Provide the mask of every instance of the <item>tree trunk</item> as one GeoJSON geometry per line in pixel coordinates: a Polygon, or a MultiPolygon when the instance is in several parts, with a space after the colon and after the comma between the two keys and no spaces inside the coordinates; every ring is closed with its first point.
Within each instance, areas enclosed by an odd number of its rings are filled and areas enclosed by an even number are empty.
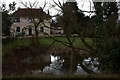
{"type": "Polygon", "coordinates": [[[36,44],[39,44],[39,40],[38,33],[37,26],[35,26],[35,32],[36,44]]]}
{"type": "MultiPolygon", "coordinates": [[[[84,58],[82,57],[81,56],[74,48],[75,47],[71,46],[72,52],[73,50],[72,55],[74,56],[75,60],[81,60],[79,61],[80,63],[81,68],[89,74],[96,74],[94,71],[90,70],[85,66],[84,66],[82,62],[84,58]],[[78,58],[80,59],[77,59],[78,58]]],[[[73,59],[73,57],[70,58],[73,59]]],[[[72,64],[74,67],[73,63],[72,64]]],[[[73,71],[72,68],[71,70],[73,71]]],[[[73,62],[72,60],[71,62],[73,62]]],[[[77,66],[77,65],[76,64],[76,66],[77,66]]]]}
{"type": "Polygon", "coordinates": [[[69,74],[72,74],[73,72],[73,54],[74,56],[73,51],[70,56],[70,69],[69,74]]]}

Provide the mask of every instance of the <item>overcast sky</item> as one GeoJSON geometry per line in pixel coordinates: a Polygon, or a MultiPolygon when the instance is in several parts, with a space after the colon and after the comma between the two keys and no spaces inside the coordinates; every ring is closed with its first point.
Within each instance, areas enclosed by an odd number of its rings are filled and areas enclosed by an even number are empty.
{"type": "MultiPolygon", "coordinates": [[[[90,4],[92,8],[93,8],[93,5],[92,0],[76,0],[78,4],[78,7],[83,10],[89,11],[90,10],[90,6],[89,8],[90,4]],[[91,2],[92,3],[90,3],[90,2],[91,2]]],[[[28,2],[28,1],[32,2],[37,1],[35,0],[0,0],[0,3],[5,3],[7,6],[8,8],[9,3],[12,3],[14,1],[18,4],[16,6],[17,8],[16,9],[19,7],[23,8],[24,6],[18,2],[20,2],[20,1],[24,2],[28,2]]],[[[53,3],[53,0],[47,0],[46,1],[48,3],[49,3],[48,6],[47,4],[46,10],[50,8],[49,7],[50,5],[49,4],[54,4],[53,3]]],[[[50,14],[53,15],[57,13],[59,13],[53,8],[51,9],[50,10],[50,14]]],[[[45,2],[45,0],[37,0],[38,1],[40,6],[43,6],[44,2],[45,2]]],[[[54,1],[58,2],[58,0],[54,0],[54,1]]],[[[60,0],[62,2],[66,0],[60,0]]],[[[71,1],[73,0],[69,0],[71,1]]]]}
{"type": "MultiPolygon", "coordinates": [[[[48,4],[45,10],[48,10],[49,9],[49,10],[51,15],[53,15],[59,12],[53,8],[51,9],[50,10],[49,8],[50,6],[51,3],[53,6],[53,3],[54,5],[53,0],[4,0],[0,0],[0,4],[3,3],[5,3],[7,6],[8,8],[9,3],[12,3],[14,1],[17,3],[16,8],[17,6],[16,11],[18,7],[23,8],[24,6],[18,2],[20,2],[20,1],[24,2],[24,3],[29,1],[32,2],[38,1],[39,2],[39,6],[43,6],[44,2],[46,1],[48,4]]],[[[89,11],[91,10],[89,9],[94,10],[94,6],[92,1],[94,1],[92,0],[59,0],[60,2],[67,1],[77,1],[79,9],[87,11],[89,11]],[[90,7],[91,5],[91,9],[90,7]]],[[[114,0],[104,0],[106,1],[116,1],[114,0]]],[[[103,0],[93,0],[95,1],[103,1],[103,0]]],[[[58,0],[54,0],[56,3],[57,1],[58,3],[58,0]]],[[[90,15],[86,13],[84,13],[87,15],[90,15]]],[[[119,1],[120,1],[120,0],[116,0],[119,1]]]]}

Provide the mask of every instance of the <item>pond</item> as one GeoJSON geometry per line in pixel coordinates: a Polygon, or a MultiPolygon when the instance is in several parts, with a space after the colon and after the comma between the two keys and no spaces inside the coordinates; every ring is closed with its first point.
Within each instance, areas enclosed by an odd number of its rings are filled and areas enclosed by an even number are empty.
{"type": "MultiPolygon", "coordinates": [[[[42,54],[42,59],[39,59],[41,63],[40,67],[41,66],[45,66],[43,68],[35,70],[32,70],[32,74],[39,74],[54,75],[62,75],[70,73],[69,72],[69,62],[70,64],[69,60],[65,59],[64,60],[61,56],[49,55],[51,54],[47,54],[43,56],[42,54]]],[[[88,69],[92,70],[97,73],[100,73],[100,71],[98,67],[95,65],[99,65],[98,58],[93,58],[92,60],[89,56],[89,58],[85,58],[82,63],[84,64],[82,65],[85,65],[88,69]]],[[[88,73],[81,68],[80,64],[77,64],[75,68],[74,74],[77,75],[88,75],[88,73]]]]}
{"type": "MultiPolygon", "coordinates": [[[[38,51],[35,51],[31,53],[30,52],[31,49],[29,49],[26,51],[23,50],[25,49],[21,50],[10,50],[13,52],[8,52],[7,54],[3,56],[3,63],[2,67],[3,69],[2,70],[3,76],[14,76],[27,74],[40,75],[38,74],[49,75],[61,75],[70,74],[70,70],[72,73],[72,74],[79,75],[88,75],[88,74],[85,70],[81,65],[82,64],[88,69],[94,71],[96,73],[100,73],[99,67],[98,67],[100,63],[98,62],[98,58],[94,58],[86,57],[81,59],[83,60],[80,60],[80,57],[81,55],[74,56],[72,61],[73,65],[72,63],[72,68],[71,67],[71,57],[69,52],[68,52],[69,51],[63,50],[63,52],[58,53],[54,53],[57,52],[58,51],[52,50],[55,51],[55,52],[50,53],[49,54],[49,50],[48,53],[41,52],[40,54],[37,54],[38,51]],[[66,51],[66,53],[64,53],[65,51],[66,51]],[[71,70],[72,69],[72,72],[71,70]]],[[[62,51],[62,50],[57,49],[60,51],[62,51]]]]}

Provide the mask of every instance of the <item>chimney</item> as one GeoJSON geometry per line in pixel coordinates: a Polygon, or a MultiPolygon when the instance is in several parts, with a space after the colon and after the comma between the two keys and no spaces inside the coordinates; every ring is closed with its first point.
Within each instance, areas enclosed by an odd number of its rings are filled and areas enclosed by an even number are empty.
{"type": "Polygon", "coordinates": [[[20,7],[17,8],[20,9],[20,7]]]}
{"type": "Polygon", "coordinates": [[[48,15],[50,15],[49,10],[48,11],[48,15]]]}

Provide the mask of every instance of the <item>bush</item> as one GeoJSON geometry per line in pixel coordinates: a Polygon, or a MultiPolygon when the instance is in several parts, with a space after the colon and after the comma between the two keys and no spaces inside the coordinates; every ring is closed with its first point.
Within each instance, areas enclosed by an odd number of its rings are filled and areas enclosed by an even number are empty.
{"type": "Polygon", "coordinates": [[[13,42],[18,38],[8,37],[7,38],[2,40],[2,44],[8,44],[13,42]]]}
{"type": "Polygon", "coordinates": [[[120,67],[119,63],[120,59],[120,42],[118,41],[113,41],[111,42],[112,44],[112,48],[107,55],[108,56],[104,56],[102,60],[101,66],[101,70],[105,73],[119,74],[120,74],[120,67]]]}

